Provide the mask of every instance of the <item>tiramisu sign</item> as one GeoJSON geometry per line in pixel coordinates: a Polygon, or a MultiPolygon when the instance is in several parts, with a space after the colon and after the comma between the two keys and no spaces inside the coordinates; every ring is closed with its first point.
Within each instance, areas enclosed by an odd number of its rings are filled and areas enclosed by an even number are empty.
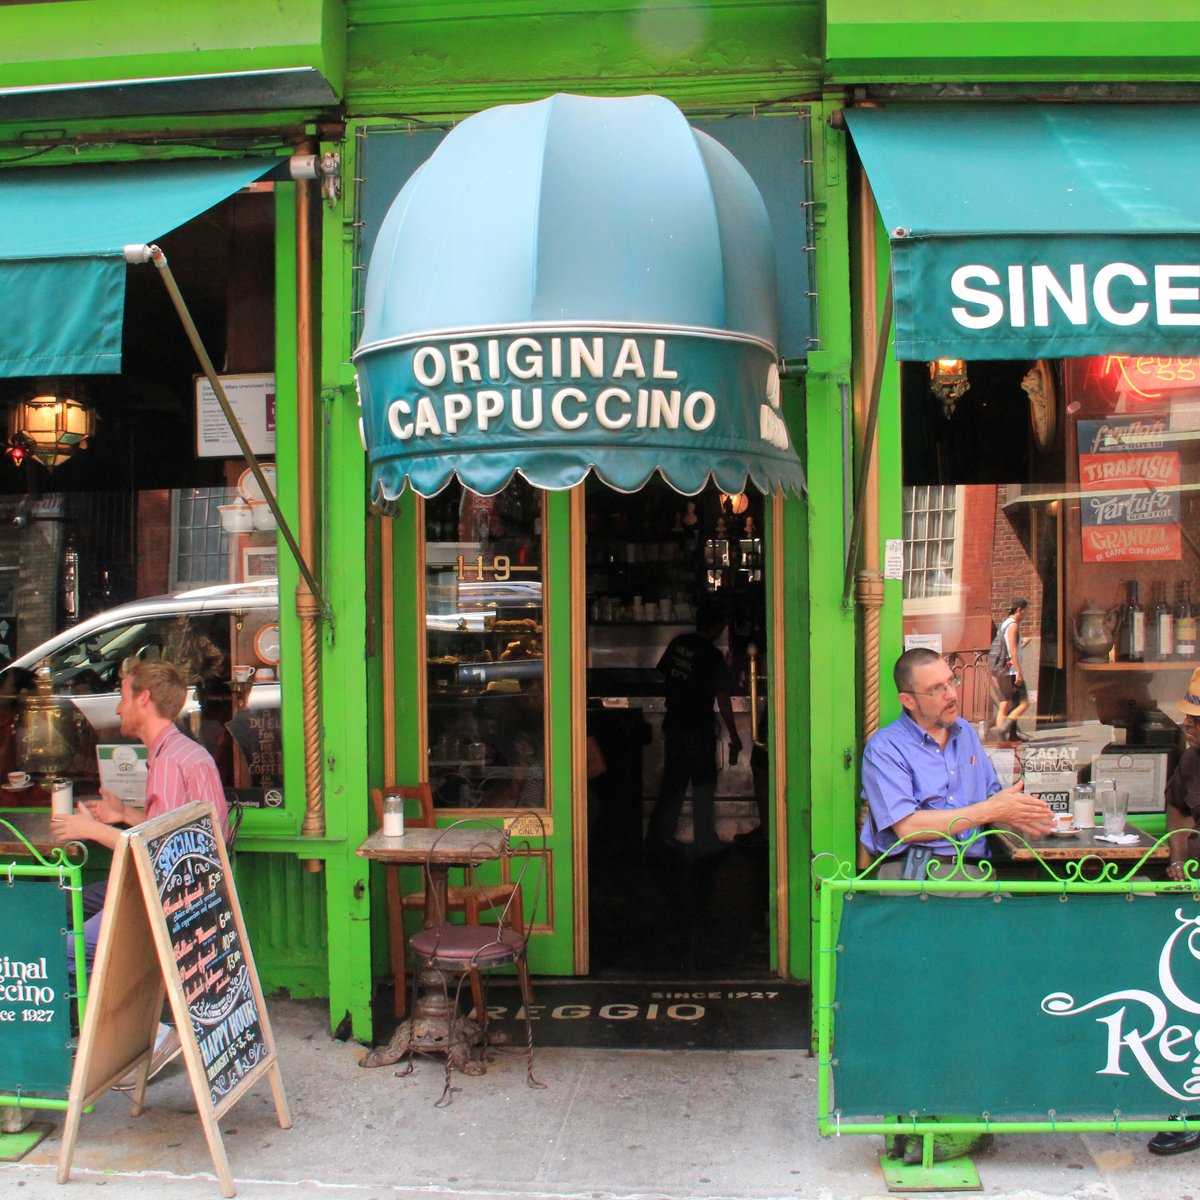
{"type": "Polygon", "coordinates": [[[1143,414],[1136,417],[1112,416],[1103,420],[1087,420],[1078,422],[1079,473],[1081,497],[1081,546],[1083,562],[1177,561],[1182,553],[1179,492],[1180,466],[1179,452],[1168,448],[1169,419],[1164,415],[1143,414]]]}

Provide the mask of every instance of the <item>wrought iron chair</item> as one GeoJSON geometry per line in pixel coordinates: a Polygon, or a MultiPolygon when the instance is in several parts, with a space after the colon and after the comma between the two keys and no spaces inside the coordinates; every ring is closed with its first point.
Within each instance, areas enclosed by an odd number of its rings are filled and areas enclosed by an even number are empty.
{"type": "MultiPolygon", "coordinates": [[[[439,974],[449,1019],[444,1091],[435,1106],[449,1105],[453,1097],[452,1071],[455,1061],[463,1063],[476,1036],[475,1024],[458,1015],[463,985],[468,978],[474,982],[496,968],[514,966],[520,986],[526,1037],[527,1085],[534,1088],[546,1087],[533,1074],[533,1041],[530,1009],[533,999],[527,953],[533,918],[537,910],[545,880],[546,840],[544,821],[534,812],[502,822],[473,817],[455,821],[440,831],[439,840],[455,830],[477,831],[480,851],[465,868],[466,886],[489,899],[477,922],[451,923],[448,912],[410,939],[410,945],[418,964],[439,974]],[[500,833],[499,872],[510,892],[507,900],[500,900],[500,889],[481,880],[478,873],[496,861],[495,853],[485,849],[487,837],[500,833]],[[452,1005],[447,977],[457,977],[452,1005]],[[524,890],[530,919],[526,922],[521,898],[524,890]]],[[[474,1002],[483,1062],[491,1059],[486,994],[474,1002]]],[[[436,897],[431,870],[439,849],[435,840],[425,867],[426,885],[436,897]]],[[[411,1073],[413,1049],[409,1047],[407,1068],[399,1074],[411,1073]]]]}
{"type": "MultiPolygon", "coordinates": [[[[394,981],[394,1015],[399,1019],[406,1015],[408,998],[406,958],[407,953],[404,917],[405,912],[423,912],[425,907],[425,890],[404,892],[399,865],[385,864],[385,880],[388,910],[390,954],[394,981]]],[[[478,924],[482,913],[491,905],[504,905],[515,897],[515,917],[519,924],[522,916],[520,895],[510,883],[490,884],[482,892],[469,886],[451,886],[448,890],[448,910],[453,913],[464,912],[467,922],[478,924]]],[[[372,789],[370,794],[377,827],[382,825],[384,793],[397,794],[417,802],[417,813],[415,817],[405,811],[406,828],[435,828],[433,796],[428,782],[415,785],[397,785],[384,789],[372,789]]],[[[476,1010],[480,1012],[483,1001],[481,981],[472,979],[472,994],[476,1010]]]]}

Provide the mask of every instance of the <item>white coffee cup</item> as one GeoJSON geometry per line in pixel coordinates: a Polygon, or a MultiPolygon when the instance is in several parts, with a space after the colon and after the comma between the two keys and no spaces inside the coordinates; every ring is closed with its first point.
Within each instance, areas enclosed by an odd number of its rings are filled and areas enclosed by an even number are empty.
{"type": "Polygon", "coordinates": [[[1055,827],[1058,832],[1067,832],[1073,830],[1074,826],[1074,820],[1073,815],[1069,812],[1059,812],[1055,814],[1055,827]]]}
{"type": "Polygon", "coordinates": [[[255,677],[256,669],[253,665],[243,664],[238,664],[233,667],[233,678],[235,682],[244,683],[249,682],[255,677]]]}
{"type": "Polygon", "coordinates": [[[257,682],[273,682],[275,678],[275,673],[273,668],[269,667],[257,667],[254,677],[257,682]]]}
{"type": "Polygon", "coordinates": [[[27,785],[31,782],[31,778],[28,773],[21,771],[11,771],[7,773],[7,783],[9,787],[22,787],[27,785]]]}

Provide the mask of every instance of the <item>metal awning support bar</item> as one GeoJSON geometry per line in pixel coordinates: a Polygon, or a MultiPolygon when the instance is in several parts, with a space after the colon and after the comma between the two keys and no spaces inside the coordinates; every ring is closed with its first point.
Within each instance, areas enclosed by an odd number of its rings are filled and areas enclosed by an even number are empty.
{"type": "Polygon", "coordinates": [[[893,297],[891,277],[889,272],[878,328],[877,341],[863,442],[859,463],[859,470],[853,505],[853,519],[845,566],[843,603],[849,598],[862,534],[865,500],[875,439],[887,347],[891,332],[893,309],[893,297]]]}
{"type": "Polygon", "coordinates": [[[166,256],[157,245],[134,245],[124,247],[125,261],[132,264],[152,262],[158,269],[193,349],[243,455],[273,513],[281,533],[307,585],[318,604],[323,617],[331,616],[328,604],[281,510],[273,489],[269,484],[230,403],[168,264],[166,256]]]}

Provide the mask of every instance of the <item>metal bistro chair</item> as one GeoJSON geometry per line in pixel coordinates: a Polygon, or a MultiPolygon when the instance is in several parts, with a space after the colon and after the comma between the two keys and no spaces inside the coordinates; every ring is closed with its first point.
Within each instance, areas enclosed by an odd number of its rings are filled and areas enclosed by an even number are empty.
{"type": "MultiPolygon", "coordinates": [[[[445,913],[409,941],[418,963],[439,973],[450,1019],[449,1040],[462,1039],[461,1056],[446,1053],[445,1086],[436,1106],[441,1108],[452,1101],[452,1059],[465,1059],[474,1030],[466,1020],[458,1015],[464,981],[501,967],[514,966],[519,981],[526,1036],[527,1086],[545,1088],[533,1075],[533,1040],[530,1009],[533,999],[527,952],[533,919],[538,907],[545,876],[545,825],[538,813],[528,813],[504,822],[468,817],[446,826],[439,834],[440,839],[453,830],[477,830],[482,836],[498,830],[502,836],[499,864],[502,878],[512,890],[508,901],[491,900],[481,913],[482,923],[451,923],[445,913]],[[521,903],[522,888],[528,889],[529,923],[524,918],[521,903]],[[457,976],[452,1006],[449,993],[448,976],[457,976]],[[513,832],[534,827],[536,833],[513,832]]],[[[480,894],[495,895],[476,875],[487,863],[496,862],[495,855],[485,852],[465,868],[466,884],[480,894]]],[[[481,1058],[489,1060],[489,1022],[486,996],[476,1000],[476,1013],[481,1035],[481,1058]]],[[[425,867],[427,888],[431,887],[430,865],[438,852],[435,841],[425,867]]],[[[411,1073],[413,1050],[410,1045],[407,1068],[399,1074],[411,1073]]]]}
{"type": "MultiPolygon", "coordinates": [[[[412,911],[423,913],[425,906],[425,890],[404,892],[401,883],[400,866],[385,864],[385,875],[389,929],[389,943],[394,982],[394,1015],[401,1019],[406,1015],[408,998],[406,961],[407,953],[404,914],[412,911]]],[[[469,923],[478,924],[482,913],[492,905],[514,904],[514,919],[519,925],[522,920],[520,893],[509,883],[490,884],[481,890],[467,886],[449,886],[447,908],[453,913],[462,912],[469,923]]],[[[415,785],[394,785],[386,789],[372,789],[370,795],[377,827],[382,827],[384,792],[417,800],[418,812],[415,818],[405,813],[406,828],[435,828],[433,794],[429,783],[415,785]]],[[[476,1010],[480,1012],[483,1001],[481,980],[472,979],[472,994],[476,1010]]]]}

